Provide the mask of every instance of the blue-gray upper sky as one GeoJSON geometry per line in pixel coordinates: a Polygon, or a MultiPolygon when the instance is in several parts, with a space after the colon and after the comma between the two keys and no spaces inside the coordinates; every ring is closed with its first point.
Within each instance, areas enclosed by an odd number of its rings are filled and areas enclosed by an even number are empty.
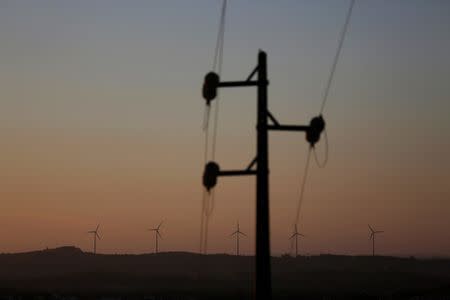
{"type": "MultiPolygon", "coordinates": [[[[0,1],[0,156],[0,198],[2,202],[1,250],[14,251],[73,243],[88,249],[90,238],[83,233],[101,221],[107,237],[98,248],[106,252],[142,252],[151,248],[144,229],[167,218],[166,249],[197,250],[203,147],[202,121],[204,105],[200,91],[204,74],[211,69],[221,1],[0,1]],[[33,227],[34,237],[29,239],[29,227],[33,227]],[[52,231],[54,222],[61,225],[52,231]]],[[[364,253],[367,249],[367,222],[386,231],[381,247],[386,254],[450,254],[449,220],[450,206],[450,158],[450,84],[450,2],[442,0],[357,0],[325,111],[330,147],[330,162],[326,169],[312,168],[302,212],[302,228],[308,236],[303,245],[306,252],[364,253]]],[[[256,1],[229,1],[224,48],[223,79],[245,79],[254,66],[258,49],[266,50],[269,58],[270,108],[281,122],[306,124],[317,112],[349,1],[256,1]]],[[[300,179],[307,147],[301,134],[271,134],[271,155],[272,238],[274,253],[289,251],[288,237],[294,216],[300,179]]],[[[222,91],[217,159],[224,168],[245,166],[254,156],[255,92],[251,90],[222,91]]],[[[232,243],[224,238],[238,218],[249,233],[254,231],[254,189],[252,180],[232,180],[220,182],[216,209],[211,226],[211,251],[232,251],[232,243]]],[[[254,237],[251,233],[244,251],[252,254],[254,237]]]]}

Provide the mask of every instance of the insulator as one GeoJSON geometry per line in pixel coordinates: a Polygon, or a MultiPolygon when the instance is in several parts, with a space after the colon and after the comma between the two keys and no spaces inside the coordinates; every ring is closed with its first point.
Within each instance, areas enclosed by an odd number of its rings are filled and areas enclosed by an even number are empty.
{"type": "Polygon", "coordinates": [[[306,139],[311,146],[312,147],[319,141],[320,137],[321,134],[325,127],[325,122],[321,114],[320,116],[314,117],[310,122],[309,128],[306,132],[306,139]]]}
{"type": "Polygon", "coordinates": [[[220,169],[219,165],[215,162],[210,161],[206,164],[203,176],[203,184],[208,191],[209,191],[216,185],[218,176],[220,171],[220,169]]]}
{"type": "Polygon", "coordinates": [[[218,85],[220,81],[219,75],[213,72],[209,72],[205,77],[204,80],[203,89],[202,91],[203,97],[206,101],[208,106],[212,100],[216,98],[218,85]]]}

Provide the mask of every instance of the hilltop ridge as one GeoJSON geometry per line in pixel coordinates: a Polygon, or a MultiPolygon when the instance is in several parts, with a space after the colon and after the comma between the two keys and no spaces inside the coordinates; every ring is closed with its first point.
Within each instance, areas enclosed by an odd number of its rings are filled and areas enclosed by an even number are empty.
{"type": "MultiPolygon", "coordinates": [[[[187,292],[200,295],[211,293],[224,294],[249,295],[253,285],[254,257],[223,254],[206,255],[186,252],[166,252],[154,254],[92,254],[73,246],[55,248],[14,254],[0,254],[0,293],[9,293],[26,291],[34,293],[42,292],[77,293],[104,293],[108,294],[125,293],[182,293],[187,292]]],[[[301,256],[297,258],[286,256],[272,258],[273,280],[275,294],[291,295],[306,294],[321,295],[325,294],[358,295],[362,293],[369,295],[420,294],[438,291],[450,291],[450,259],[417,259],[411,258],[329,255],[301,256]]]]}

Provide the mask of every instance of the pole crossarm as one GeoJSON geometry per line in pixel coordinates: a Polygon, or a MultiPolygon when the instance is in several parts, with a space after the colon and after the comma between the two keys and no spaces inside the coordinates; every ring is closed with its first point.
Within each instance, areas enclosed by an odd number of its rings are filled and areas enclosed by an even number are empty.
{"type": "Polygon", "coordinates": [[[242,87],[257,86],[259,82],[255,81],[228,81],[226,82],[219,82],[217,86],[220,87],[224,88],[229,87],[242,87]]]}
{"type": "Polygon", "coordinates": [[[218,171],[220,172],[216,175],[219,176],[223,176],[221,177],[228,176],[239,176],[256,175],[258,171],[250,170],[245,169],[247,170],[230,170],[218,171]]]}
{"type": "Polygon", "coordinates": [[[277,124],[273,125],[268,125],[267,128],[268,130],[285,131],[298,131],[305,132],[309,130],[310,130],[311,127],[307,125],[286,125],[277,124]]]}

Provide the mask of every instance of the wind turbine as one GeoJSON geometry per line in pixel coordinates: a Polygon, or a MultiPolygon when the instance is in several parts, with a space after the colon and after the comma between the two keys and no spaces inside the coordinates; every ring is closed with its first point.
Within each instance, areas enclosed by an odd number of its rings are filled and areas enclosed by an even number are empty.
{"type": "Polygon", "coordinates": [[[96,254],[96,242],[98,237],[99,241],[101,239],[99,233],[98,235],[98,231],[100,224],[98,224],[95,230],[89,231],[87,232],[93,234],[93,240],[94,254],[96,254]]]}
{"type": "Polygon", "coordinates": [[[385,232],[383,231],[377,231],[373,229],[370,225],[368,225],[370,232],[369,241],[371,238],[372,242],[372,253],[374,257],[375,255],[375,238],[376,234],[385,232]]]}
{"type": "Polygon", "coordinates": [[[240,239],[240,235],[248,236],[246,234],[240,231],[239,221],[238,223],[237,221],[237,230],[230,235],[231,236],[235,235],[236,237],[236,255],[239,256],[240,254],[239,249],[240,251],[240,245],[239,243],[240,239]]]}
{"type": "Polygon", "coordinates": [[[162,220],[161,223],[155,228],[148,229],[148,231],[154,231],[155,233],[155,253],[158,253],[158,239],[162,237],[159,231],[161,226],[163,222],[162,220]]]}
{"type": "Polygon", "coordinates": [[[302,237],[306,237],[303,234],[299,233],[297,228],[297,224],[295,224],[294,228],[294,232],[289,239],[292,240],[294,237],[295,239],[295,257],[299,256],[298,255],[298,240],[299,236],[302,237]]]}

